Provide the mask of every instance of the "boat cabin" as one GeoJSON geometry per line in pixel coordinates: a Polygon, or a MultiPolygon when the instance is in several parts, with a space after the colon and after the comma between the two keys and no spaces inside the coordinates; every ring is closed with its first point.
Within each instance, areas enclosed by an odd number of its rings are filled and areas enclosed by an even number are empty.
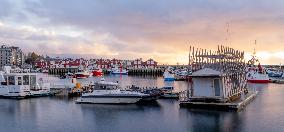
{"type": "Polygon", "coordinates": [[[36,74],[30,74],[32,73],[27,74],[17,73],[12,73],[8,74],[2,75],[1,80],[1,86],[30,86],[30,89],[37,89],[36,86],[37,81],[36,74]]]}
{"type": "Polygon", "coordinates": [[[119,86],[118,83],[109,82],[103,81],[99,81],[101,82],[96,82],[92,87],[93,90],[113,90],[118,89],[119,86]]]}

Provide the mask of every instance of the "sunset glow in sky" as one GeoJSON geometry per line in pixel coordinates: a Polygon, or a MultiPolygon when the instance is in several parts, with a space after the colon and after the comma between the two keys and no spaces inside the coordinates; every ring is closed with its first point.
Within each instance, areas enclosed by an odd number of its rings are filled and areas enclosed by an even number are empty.
{"type": "Polygon", "coordinates": [[[0,0],[0,43],[19,46],[26,52],[33,51],[43,54],[81,57],[133,59],[140,58],[146,59],[151,58],[156,60],[161,64],[175,64],[178,62],[181,64],[186,64],[189,47],[190,45],[203,48],[212,49],[216,49],[218,44],[222,44],[237,49],[246,51],[247,59],[252,54],[254,46],[254,40],[257,40],[256,51],[257,49],[257,55],[263,64],[284,64],[284,0],[236,0],[232,1],[226,0],[120,0],[22,0],[0,0]],[[229,23],[229,35],[226,33],[227,29],[227,23],[229,23]],[[225,40],[229,37],[229,41],[225,40]]]}

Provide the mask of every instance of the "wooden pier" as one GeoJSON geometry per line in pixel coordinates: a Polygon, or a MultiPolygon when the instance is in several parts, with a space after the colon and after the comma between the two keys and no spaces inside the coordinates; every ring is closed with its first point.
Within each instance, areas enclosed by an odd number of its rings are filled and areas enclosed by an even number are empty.
{"type": "Polygon", "coordinates": [[[162,69],[129,69],[128,74],[131,75],[156,75],[160,76],[163,75],[164,70],[162,69]]]}
{"type": "MultiPolygon", "coordinates": [[[[157,76],[163,75],[164,69],[158,68],[160,69],[154,69],[148,68],[150,69],[129,69],[128,72],[129,75],[159,75],[157,76]]],[[[49,69],[48,73],[52,75],[65,75],[67,73],[74,73],[78,72],[78,68],[52,68],[50,69],[49,69]]],[[[104,69],[102,70],[104,74],[110,74],[110,71],[106,70],[108,69],[104,69]]]]}
{"type": "Polygon", "coordinates": [[[69,72],[70,73],[74,73],[78,72],[78,68],[52,68],[48,70],[48,74],[55,75],[64,75],[69,72]]]}

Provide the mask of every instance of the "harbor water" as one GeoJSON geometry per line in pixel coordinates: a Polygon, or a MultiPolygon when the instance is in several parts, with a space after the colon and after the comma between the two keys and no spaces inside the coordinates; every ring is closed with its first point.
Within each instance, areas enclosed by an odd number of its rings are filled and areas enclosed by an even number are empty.
{"type": "MultiPolygon", "coordinates": [[[[239,112],[230,112],[210,110],[190,109],[180,108],[178,100],[165,99],[161,99],[154,103],[139,105],[134,104],[128,105],[113,105],[91,104],[77,104],[73,101],[77,98],[70,98],[58,96],[24,99],[19,100],[15,99],[0,99],[0,116],[1,132],[17,131],[22,132],[64,132],[62,131],[71,132],[125,132],[170,132],[219,131],[246,132],[252,132],[271,131],[275,132],[284,130],[284,107],[283,103],[284,99],[284,85],[276,84],[249,84],[249,87],[255,88],[259,93],[255,100],[248,105],[245,109],[239,112]]],[[[162,77],[142,76],[117,76],[107,76],[104,78],[108,81],[119,82],[120,86],[123,87],[134,85],[141,87],[153,87],[174,86],[176,91],[181,91],[187,89],[188,83],[183,81],[165,82],[162,77]]],[[[51,82],[68,83],[71,79],[66,79],[60,80],[54,77],[49,77],[51,82]]],[[[83,83],[88,83],[95,80],[99,80],[99,78],[89,78],[76,81],[83,83]]]]}

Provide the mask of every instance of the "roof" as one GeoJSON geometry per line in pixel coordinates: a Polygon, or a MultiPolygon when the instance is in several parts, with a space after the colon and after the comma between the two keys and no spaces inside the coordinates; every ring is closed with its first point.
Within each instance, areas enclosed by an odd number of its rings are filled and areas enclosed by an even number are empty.
{"type": "Polygon", "coordinates": [[[192,73],[192,76],[195,77],[210,77],[213,76],[211,77],[216,76],[220,76],[223,74],[219,71],[218,71],[208,68],[205,68],[201,69],[192,73]]]}

